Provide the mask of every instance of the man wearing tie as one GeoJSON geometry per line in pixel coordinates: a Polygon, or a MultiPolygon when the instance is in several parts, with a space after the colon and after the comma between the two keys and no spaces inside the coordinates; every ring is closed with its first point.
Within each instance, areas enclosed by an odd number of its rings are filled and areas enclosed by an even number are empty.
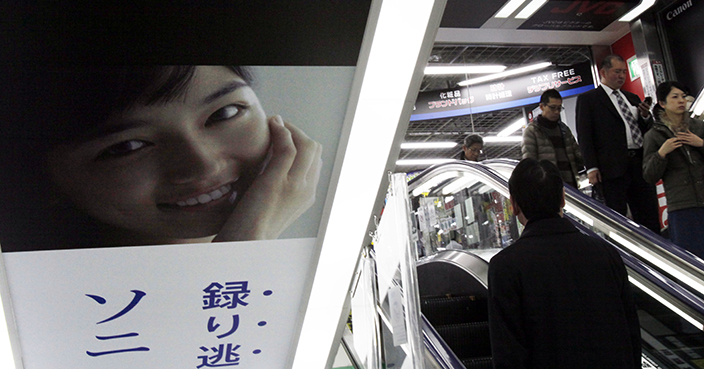
{"type": "Polygon", "coordinates": [[[599,70],[602,85],[597,88],[579,95],[576,108],[576,125],[579,143],[588,173],[588,177],[591,184],[602,189],[606,205],[625,216],[629,206],[633,220],[659,234],[659,214],[655,188],[643,179],[642,170],[643,148],[643,136],[651,126],[653,120],[649,110],[650,102],[641,102],[637,95],[621,89],[628,72],[624,59],[616,54],[605,57],[599,70]]]}

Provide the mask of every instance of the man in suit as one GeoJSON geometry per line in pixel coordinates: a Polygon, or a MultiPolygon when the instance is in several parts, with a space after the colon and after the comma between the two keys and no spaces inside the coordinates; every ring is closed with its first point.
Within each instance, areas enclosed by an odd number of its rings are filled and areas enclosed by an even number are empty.
{"type": "Polygon", "coordinates": [[[547,160],[539,161],[529,158],[521,161],[514,170],[509,181],[510,199],[514,213],[525,228],[516,242],[498,253],[491,259],[488,272],[489,296],[489,323],[494,369],[542,368],[641,368],[640,328],[625,267],[619,253],[605,241],[582,234],[570,221],[562,217],[562,209],[565,203],[563,182],[556,166],[547,160]]]}
{"type": "Polygon", "coordinates": [[[619,55],[610,55],[604,58],[599,71],[602,84],[597,88],[579,95],[576,110],[576,125],[579,143],[585,163],[590,183],[603,191],[606,205],[625,216],[629,207],[633,220],[659,234],[660,230],[658,206],[655,187],[644,180],[642,175],[643,137],[652,124],[649,102],[641,102],[637,95],[621,89],[628,71],[625,61],[619,55]]]}

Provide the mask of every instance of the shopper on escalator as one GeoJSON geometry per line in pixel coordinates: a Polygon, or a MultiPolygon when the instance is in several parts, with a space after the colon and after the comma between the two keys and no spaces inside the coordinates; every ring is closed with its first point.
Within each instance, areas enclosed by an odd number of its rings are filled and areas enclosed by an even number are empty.
{"type": "Polygon", "coordinates": [[[494,368],[571,368],[641,368],[640,328],[625,267],[617,251],[605,241],[582,234],[566,219],[562,217],[562,209],[565,203],[563,183],[558,168],[548,160],[538,161],[529,158],[521,161],[514,170],[509,181],[510,200],[516,215],[525,228],[517,241],[491,258],[488,272],[489,294],[489,323],[494,368]]]}
{"type": "Polygon", "coordinates": [[[539,107],[542,113],[535,118],[528,126],[523,133],[523,140],[521,146],[522,158],[532,158],[538,160],[548,160],[559,168],[563,181],[576,189],[578,188],[579,171],[585,168],[579,146],[570,129],[566,124],[562,122],[560,114],[563,109],[561,95],[556,89],[548,89],[541,95],[539,107]]]}
{"type": "Polygon", "coordinates": [[[474,134],[465,137],[463,146],[462,150],[463,159],[469,161],[479,161],[479,156],[484,152],[482,151],[484,142],[481,136],[474,134]]]}
{"type": "Polygon", "coordinates": [[[652,111],[656,119],[652,129],[647,132],[644,138],[644,151],[643,174],[646,181],[653,183],[663,180],[667,200],[669,231],[670,237],[674,243],[683,247],[700,257],[704,258],[704,226],[704,154],[704,123],[700,120],[691,118],[687,110],[687,89],[681,82],[669,81],[660,84],[656,91],[658,103],[652,111]]]}

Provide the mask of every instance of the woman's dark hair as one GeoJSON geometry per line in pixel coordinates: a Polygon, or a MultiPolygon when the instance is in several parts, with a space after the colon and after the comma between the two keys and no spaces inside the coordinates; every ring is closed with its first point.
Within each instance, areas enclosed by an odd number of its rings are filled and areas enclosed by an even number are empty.
{"type": "Polygon", "coordinates": [[[659,102],[666,102],[667,97],[673,88],[681,89],[684,93],[689,94],[688,89],[683,83],[676,81],[667,81],[658,85],[656,92],[656,97],[659,102]]]}
{"type": "MultiPolygon", "coordinates": [[[[3,99],[8,95],[12,103],[9,107],[10,112],[4,116],[10,121],[4,122],[5,129],[10,129],[9,135],[48,141],[49,144],[71,140],[87,129],[106,120],[110,115],[130,108],[138,102],[145,105],[150,105],[170,102],[182,95],[195,73],[196,66],[88,66],[28,67],[17,70],[11,87],[3,86],[3,99]]],[[[252,83],[250,73],[243,67],[233,66],[229,68],[248,83],[252,83]]]]}
{"type": "MultiPolygon", "coordinates": [[[[60,248],[65,246],[48,243],[64,242],[66,247],[82,247],[71,243],[78,239],[89,241],[99,233],[101,225],[86,226],[87,220],[74,220],[81,217],[64,204],[59,204],[52,193],[46,166],[47,155],[56,145],[74,140],[92,127],[105,121],[112,115],[139,104],[149,105],[166,103],[182,97],[195,73],[196,66],[61,66],[32,64],[7,66],[0,77],[0,188],[0,242],[4,251],[28,249],[60,248]],[[59,240],[60,236],[71,232],[84,234],[73,234],[72,240],[59,240]]],[[[246,68],[231,65],[231,70],[250,85],[253,79],[246,68]]]]}
{"type": "Polygon", "coordinates": [[[528,220],[538,217],[544,217],[557,215],[560,211],[562,200],[563,182],[558,169],[552,162],[545,160],[538,161],[534,159],[528,158],[520,161],[513,171],[509,181],[509,191],[511,196],[528,220]]]}

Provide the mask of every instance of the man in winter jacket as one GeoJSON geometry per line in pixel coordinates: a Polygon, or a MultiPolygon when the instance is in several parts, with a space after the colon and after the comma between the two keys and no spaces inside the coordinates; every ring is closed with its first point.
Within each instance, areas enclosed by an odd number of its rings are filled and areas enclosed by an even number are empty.
{"type": "Polygon", "coordinates": [[[548,160],[557,166],[564,182],[578,189],[578,172],[583,169],[584,164],[578,144],[568,126],[559,120],[562,109],[562,97],[556,89],[549,89],[542,94],[539,106],[542,112],[538,117],[534,119],[524,131],[521,149],[523,158],[530,158],[538,160],[548,160]]]}

